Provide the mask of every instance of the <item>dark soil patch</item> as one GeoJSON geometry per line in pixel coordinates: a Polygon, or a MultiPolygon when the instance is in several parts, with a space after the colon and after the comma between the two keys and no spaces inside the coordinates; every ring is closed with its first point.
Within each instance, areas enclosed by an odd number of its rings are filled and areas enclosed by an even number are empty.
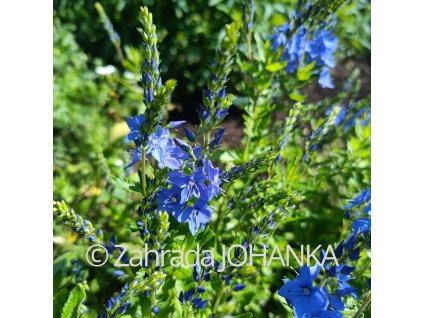
{"type": "Polygon", "coordinates": [[[336,96],[346,80],[356,68],[360,70],[361,89],[359,95],[360,98],[364,97],[370,94],[371,90],[371,69],[370,65],[367,61],[359,60],[345,60],[337,64],[337,65],[332,72],[332,77],[335,85],[334,89],[321,88],[319,84],[315,82],[306,87],[304,91],[307,96],[307,102],[314,103],[324,99],[324,98],[336,96]]]}
{"type": "MultiPolygon", "coordinates": [[[[344,60],[336,66],[332,73],[333,80],[335,85],[335,89],[327,89],[321,88],[317,81],[304,88],[304,92],[307,96],[306,102],[315,103],[328,97],[332,97],[336,96],[347,78],[349,77],[353,70],[358,68],[360,71],[360,79],[362,83],[359,95],[360,99],[370,94],[371,90],[371,68],[368,61],[360,60],[344,60]]],[[[225,133],[222,142],[223,146],[230,149],[240,147],[244,128],[242,116],[242,111],[236,107],[232,106],[228,115],[225,120],[220,125],[225,128],[225,133]]],[[[195,131],[195,125],[198,124],[198,116],[196,111],[191,108],[184,108],[178,105],[176,110],[170,113],[171,120],[187,120],[188,122],[185,127],[195,131]]],[[[275,112],[272,116],[273,121],[280,121],[284,119],[286,115],[282,112],[275,112]]],[[[195,96],[196,101],[192,100],[191,103],[201,105],[201,92],[195,96]]]]}

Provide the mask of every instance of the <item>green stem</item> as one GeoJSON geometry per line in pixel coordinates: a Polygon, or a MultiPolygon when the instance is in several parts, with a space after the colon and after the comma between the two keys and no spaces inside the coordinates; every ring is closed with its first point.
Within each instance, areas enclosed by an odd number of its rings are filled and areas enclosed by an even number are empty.
{"type": "Polygon", "coordinates": [[[252,58],[252,54],[251,39],[251,32],[249,31],[246,35],[247,44],[248,54],[248,58],[251,62],[252,58]]]}
{"type": "Polygon", "coordinates": [[[205,149],[205,153],[209,152],[208,151],[209,144],[210,134],[210,130],[206,130],[208,131],[204,133],[204,142],[203,149],[205,149]]]}
{"type": "MultiPolygon", "coordinates": [[[[156,289],[153,289],[151,293],[151,307],[156,306],[157,302],[156,297],[156,289]]],[[[156,316],[152,314],[152,311],[149,312],[149,317],[154,317],[156,316]]]]}
{"type": "Polygon", "coordinates": [[[114,46],[116,50],[118,57],[119,61],[123,67],[124,66],[125,62],[125,61],[123,53],[120,45],[116,43],[115,45],[114,43],[114,46]]]}
{"type": "Polygon", "coordinates": [[[369,292],[365,299],[363,301],[361,305],[357,311],[352,318],[357,318],[362,314],[366,307],[370,304],[371,300],[371,293],[369,292]]]}
{"type": "MultiPolygon", "coordinates": [[[[254,126],[254,123],[256,115],[256,111],[258,99],[258,94],[256,90],[254,90],[253,109],[252,116],[250,117],[250,121],[253,126],[254,126]]],[[[246,160],[247,162],[249,150],[249,146],[251,141],[251,136],[249,135],[248,134],[244,150],[243,158],[245,162],[246,160]]]]}
{"type": "MultiPolygon", "coordinates": [[[[214,247],[215,251],[217,250],[217,246],[219,234],[218,236],[217,234],[219,230],[219,227],[222,220],[229,212],[229,210],[225,215],[224,211],[224,207],[227,206],[228,200],[225,199],[229,197],[230,196],[224,196],[217,210],[217,218],[214,224],[214,230],[216,234],[215,236],[214,247]]],[[[225,191],[227,195],[228,194],[229,194],[231,190],[233,183],[230,183],[226,189],[225,191]]]]}
{"type": "Polygon", "coordinates": [[[188,318],[191,316],[190,309],[191,309],[189,305],[187,305],[187,309],[186,316],[188,318]]]}
{"type": "Polygon", "coordinates": [[[236,237],[238,237],[238,232],[240,231],[243,220],[244,221],[246,214],[247,213],[244,213],[241,218],[236,227],[236,237]]]}
{"type": "Polygon", "coordinates": [[[141,165],[142,175],[142,187],[144,196],[146,196],[146,177],[145,173],[146,159],[146,152],[145,145],[142,149],[141,165]]]}
{"type": "Polygon", "coordinates": [[[217,295],[216,299],[213,306],[212,313],[215,314],[217,310],[217,308],[219,304],[224,291],[225,286],[224,283],[222,283],[217,295]]]}
{"type": "Polygon", "coordinates": [[[249,150],[249,146],[251,139],[251,137],[249,136],[247,136],[246,144],[245,145],[243,157],[244,161],[247,161],[249,150]]]}

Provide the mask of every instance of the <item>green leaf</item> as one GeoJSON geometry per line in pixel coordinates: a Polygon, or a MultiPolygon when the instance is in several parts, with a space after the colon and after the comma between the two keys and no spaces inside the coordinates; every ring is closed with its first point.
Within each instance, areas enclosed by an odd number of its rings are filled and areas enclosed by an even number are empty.
{"type": "Polygon", "coordinates": [[[197,234],[197,242],[200,246],[201,247],[208,242],[212,240],[211,239],[215,237],[215,233],[211,229],[210,227],[206,227],[205,230],[197,234]]]}
{"type": "Polygon", "coordinates": [[[315,63],[313,60],[313,62],[309,64],[302,68],[298,69],[297,74],[297,76],[298,80],[303,81],[308,81],[311,77],[313,68],[314,68],[315,63]]]}
{"type": "Polygon", "coordinates": [[[69,292],[65,289],[62,289],[54,294],[53,299],[53,317],[56,318],[60,318],[61,316],[62,310],[67,300],[69,292]]]}
{"type": "Polygon", "coordinates": [[[124,190],[129,191],[140,193],[142,193],[141,187],[139,183],[126,179],[122,179],[114,176],[110,176],[110,182],[119,188],[120,188],[124,190]]]}
{"type": "Polygon", "coordinates": [[[266,65],[265,69],[273,73],[280,70],[284,67],[284,64],[279,62],[274,62],[276,63],[271,63],[273,64],[266,65]]]}
{"type": "Polygon", "coordinates": [[[223,162],[229,163],[234,162],[240,159],[240,157],[237,152],[229,150],[224,152],[223,152],[220,157],[219,160],[223,162]]]}
{"type": "Polygon", "coordinates": [[[299,91],[295,90],[289,94],[289,97],[293,100],[299,102],[300,102],[304,101],[305,97],[302,95],[301,95],[299,91]]]}
{"type": "Polygon", "coordinates": [[[252,104],[251,103],[248,97],[238,96],[234,98],[233,102],[232,102],[234,106],[236,106],[241,109],[244,109],[246,105],[252,104]]]}
{"type": "Polygon", "coordinates": [[[253,34],[256,44],[257,50],[259,57],[260,60],[263,61],[265,60],[265,51],[264,44],[258,32],[254,32],[254,34],[253,34]]]}
{"type": "Polygon", "coordinates": [[[79,307],[84,300],[86,296],[85,289],[82,285],[83,284],[78,284],[77,286],[73,288],[69,295],[68,299],[63,308],[61,318],[77,318],[78,316],[78,311],[79,307]]]}

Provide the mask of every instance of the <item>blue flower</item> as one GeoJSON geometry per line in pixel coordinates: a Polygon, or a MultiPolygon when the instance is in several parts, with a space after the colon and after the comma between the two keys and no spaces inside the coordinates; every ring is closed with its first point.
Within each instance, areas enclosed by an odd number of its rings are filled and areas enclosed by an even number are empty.
{"type": "Polygon", "coordinates": [[[164,129],[160,126],[158,126],[157,130],[152,134],[150,135],[148,139],[149,141],[147,147],[147,153],[149,153],[157,160],[159,160],[163,152],[167,150],[165,149],[173,145],[173,142],[171,138],[170,139],[170,134],[168,129],[164,129]]]}
{"type": "Polygon", "coordinates": [[[181,198],[180,203],[182,204],[186,202],[193,196],[199,198],[202,194],[207,196],[206,189],[204,183],[206,179],[202,167],[195,169],[191,175],[187,175],[183,172],[176,170],[170,171],[168,175],[169,181],[177,187],[181,188],[181,198]]]}
{"type": "Polygon", "coordinates": [[[371,228],[371,219],[369,218],[359,218],[354,221],[352,226],[354,233],[355,236],[360,235],[358,234],[362,233],[366,236],[369,232],[371,228]]]}
{"type": "Polygon", "coordinates": [[[195,142],[195,138],[196,140],[195,134],[188,129],[184,127],[183,129],[185,134],[189,141],[194,142],[195,142]]]}
{"type": "Polygon", "coordinates": [[[347,205],[343,207],[344,210],[348,210],[353,208],[354,207],[362,204],[370,200],[371,198],[371,189],[370,188],[363,190],[359,195],[354,198],[355,199],[350,200],[350,204],[347,205]]]}
{"type": "Polygon", "coordinates": [[[305,51],[306,45],[306,37],[307,33],[305,27],[300,27],[295,34],[288,43],[286,47],[286,53],[282,56],[282,60],[289,61],[285,69],[289,73],[294,73],[299,68],[300,60],[303,56],[305,51]]]}
{"type": "Polygon", "coordinates": [[[183,290],[182,292],[181,290],[178,296],[178,300],[181,301],[179,302],[183,304],[185,302],[183,290]]]}
{"type": "Polygon", "coordinates": [[[181,199],[181,191],[178,187],[174,186],[170,189],[164,188],[160,189],[156,196],[156,200],[158,207],[158,211],[165,211],[169,213],[173,216],[177,215],[182,211],[183,205],[180,203],[181,199]]]}
{"type": "Polygon", "coordinates": [[[357,120],[361,118],[360,122],[362,126],[366,126],[367,125],[370,118],[370,110],[368,106],[366,106],[364,107],[359,109],[353,114],[352,115],[348,121],[344,126],[344,131],[347,131],[350,127],[354,126],[357,120]],[[367,111],[367,115],[366,113],[367,111]]]}
{"type": "Polygon", "coordinates": [[[286,44],[287,40],[287,34],[290,30],[290,28],[289,23],[285,23],[285,24],[278,28],[276,33],[270,36],[271,47],[273,51],[275,51],[280,47],[286,44]]]}
{"type": "Polygon", "coordinates": [[[364,208],[363,212],[367,214],[368,215],[372,214],[371,213],[371,203],[370,203],[364,208]]]}
{"type": "Polygon", "coordinates": [[[338,274],[337,279],[338,277],[338,283],[339,287],[337,291],[336,290],[337,294],[343,297],[351,294],[355,299],[358,299],[357,293],[356,293],[358,289],[353,287],[348,283],[347,282],[350,278],[350,276],[348,275],[343,275],[343,277],[340,277],[338,274]]]}
{"type": "Polygon", "coordinates": [[[235,284],[234,287],[234,291],[238,291],[242,290],[247,286],[244,284],[235,284]]]}
{"type": "Polygon", "coordinates": [[[295,317],[303,317],[327,309],[328,305],[328,300],[326,294],[318,287],[313,287],[313,281],[317,276],[320,268],[316,266],[316,270],[312,273],[310,268],[307,266],[302,266],[298,276],[296,279],[287,282],[279,289],[278,294],[286,299],[289,304],[293,306],[295,317]]]}
{"type": "Polygon", "coordinates": [[[325,65],[329,68],[333,68],[336,64],[334,56],[334,52],[336,51],[337,43],[336,37],[325,29],[318,29],[313,35],[312,41],[308,41],[306,49],[307,53],[307,59],[310,64],[313,61],[315,61],[317,66],[321,66],[325,65]]]}
{"type": "Polygon", "coordinates": [[[218,168],[214,168],[211,161],[207,160],[204,165],[204,172],[207,177],[207,182],[206,180],[207,185],[206,190],[207,196],[207,200],[209,201],[214,197],[218,197],[220,190],[221,192],[220,186],[221,182],[219,176],[219,170],[218,168]]]}
{"type": "Polygon", "coordinates": [[[328,67],[324,67],[320,73],[318,82],[322,88],[329,88],[333,89],[335,87],[330,74],[330,70],[328,67]]]}
{"type": "Polygon", "coordinates": [[[345,119],[346,115],[347,115],[347,111],[346,107],[342,106],[339,108],[341,108],[339,112],[335,118],[333,123],[335,127],[337,127],[342,124],[345,119]]]}
{"type": "MultiPolygon", "coordinates": [[[[295,73],[303,63],[309,64],[314,63],[314,73],[319,75],[319,84],[325,88],[334,88],[330,73],[330,69],[335,67],[336,63],[334,55],[337,47],[337,40],[333,33],[333,28],[327,29],[325,24],[312,33],[303,25],[295,29],[291,29],[290,24],[286,23],[277,30],[276,33],[270,36],[271,48],[275,51],[282,49],[282,60],[287,62],[285,69],[288,74],[295,73]],[[292,36],[291,32],[295,32],[292,36]]],[[[299,15],[294,14],[294,17],[299,15]]]]}
{"type": "Polygon", "coordinates": [[[147,104],[151,103],[153,99],[153,94],[152,90],[149,86],[144,89],[144,102],[147,104]]]}
{"type": "Polygon", "coordinates": [[[221,128],[215,135],[214,139],[209,144],[211,148],[218,146],[221,142],[225,129],[223,128],[221,128]]]}
{"type": "MultiPolygon", "coordinates": [[[[329,295],[329,301],[331,306],[337,311],[343,311],[345,308],[345,306],[340,297],[333,295],[329,295]]],[[[334,317],[336,317],[335,315],[334,317]]],[[[341,316],[342,318],[342,315],[341,316]]]]}
{"type": "MultiPolygon", "coordinates": [[[[176,146],[172,138],[170,136],[169,129],[164,129],[159,125],[154,133],[149,136],[148,139],[146,154],[149,154],[157,160],[159,168],[163,169],[165,167],[172,169],[179,169],[182,165],[184,160],[189,159],[189,155],[182,151],[180,147],[176,146]]],[[[125,140],[128,141],[134,140],[136,144],[139,139],[139,132],[137,128],[142,124],[140,118],[142,115],[131,118],[128,122],[128,126],[130,127],[131,131],[125,140]],[[134,135],[136,131],[137,136],[134,135]]],[[[136,146],[131,163],[126,166],[126,169],[136,164],[141,159],[142,151],[138,145],[136,146]]]]}
{"type": "Polygon", "coordinates": [[[164,129],[159,125],[155,133],[149,136],[149,141],[147,147],[147,153],[152,155],[158,162],[159,168],[163,169],[165,167],[172,169],[179,169],[182,165],[183,161],[188,159],[189,157],[186,153],[181,150],[181,148],[176,146],[173,140],[170,136],[169,130],[164,129]]]}
{"type": "Polygon", "coordinates": [[[206,108],[204,105],[200,105],[199,112],[199,116],[201,121],[204,122],[209,123],[210,121],[210,109],[206,108]]]}
{"type": "Polygon", "coordinates": [[[124,272],[121,270],[115,270],[113,273],[115,276],[120,277],[124,275],[124,272]]]}
{"type": "Polygon", "coordinates": [[[155,315],[158,315],[159,311],[159,308],[157,306],[153,306],[151,310],[155,315]]]}
{"type": "Polygon", "coordinates": [[[167,126],[171,128],[177,128],[181,126],[187,122],[185,121],[173,121],[169,122],[167,126]]]}
{"type": "Polygon", "coordinates": [[[200,229],[204,229],[206,223],[207,223],[211,220],[212,212],[211,207],[207,206],[207,202],[203,200],[197,200],[193,206],[186,207],[184,211],[177,217],[178,222],[183,223],[188,222],[190,231],[193,236],[200,229]]]}
{"type": "Polygon", "coordinates": [[[140,136],[140,129],[144,122],[144,118],[143,114],[138,116],[134,116],[130,118],[127,120],[127,124],[130,130],[125,139],[126,144],[127,143],[131,141],[136,141],[140,136]]]}
{"type": "Polygon", "coordinates": [[[141,81],[142,79],[143,84],[147,85],[151,84],[151,79],[152,81],[151,75],[147,72],[143,71],[142,74],[141,81]]]}
{"type": "Polygon", "coordinates": [[[205,308],[208,302],[208,300],[207,299],[203,300],[201,298],[197,297],[198,298],[193,299],[192,303],[194,307],[195,306],[197,309],[201,309],[200,310],[205,308]]]}
{"type": "Polygon", "coordinates": [[[201,158],[202,152],[202,148],[200,146],[196,146],[198,147],[193,148],[193,152],[196,158],[199,159],[201,158]]]}
{"type": "Polygon", "coordinates": [[[185,295],[185,299],[186,301],[190,301],[191,300],[194,293],[194,289],[191,289],[187,291],[185,295]]]}

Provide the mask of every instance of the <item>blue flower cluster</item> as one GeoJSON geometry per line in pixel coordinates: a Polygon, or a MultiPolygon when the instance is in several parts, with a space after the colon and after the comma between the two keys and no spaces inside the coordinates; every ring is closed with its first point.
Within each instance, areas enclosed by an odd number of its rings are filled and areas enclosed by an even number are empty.
{"type": "MultiPolygon", "coordinates": [[[[157,161],[159,168],[179,169],[182,165],[183,160],[189,159],[188,155],[179,147],[178,147],[170,136],[169,130],[158,125],[155,132],[146,137],[147,141],[146,150],[146,154],[151,156],[157,161]]],[[[125,142],[135,142],[135,150],[133,154],[132,162],[125,166],[128,168],[134,166],[137,162],[141,160],[142,153],[141,144],[144,137],[139,134],[142,129],[142,126],[145,120],[143,115],[140,115],[129,118],[127,122],[130,131],[126,137],[125,142]]],[[[182,121],[176,124],[172,121],[169,125],[169,127],[174,128],[186,122],[182,121]]]]}
{"type": "MultiPolygon", "coordinates": [[[[119,317],[125,314],[132,305],[131,299],[137,294],[141,292],[148,296],[163,280],[165,276],[165,273],[156,271],[149,273],[141,274],[138,272],[137,276],[134,280],[129,283],[125,283],[120,292],[114,297],[110,297],[105,306],[106,312],[101,313],[96,317],[98,318],[119,317]]],[[[152,305],[152,313],[158,314],[159,310],[158,306],[152,305]]]]}
{"type": "Polygon", "coordinates": [[[349,128],[354,126],[357,120],[362,120],[358,122],[360,122],[362,126],[366,126],[369,122],[371,118],[371,114],[370,107],[364,107],[354,112],[351,116],[346,122],[344,126],[344,131],[347,131],[349,128]]]}
{"type": "Polygon", "coordinates": [[[364,247],[370,243],[371,219],[371,189],[367,188],[360,193],[360,194],[350,201],[348,205],[344,206],[343,210],[347,210],[345,217],[353,220],[352,227],[352,233],[348,238],[340,243],[338,253],[340,254],[343,248],[344,253],[352,251],[349,256],[351,260],[358,260],[360,248],[364,247]]]}
{"type": "Polygon", "coordinates": [[[101,229],[96,230],[90,221],[84,218],[79,214],[74,211],[73,209],[68,207],[64,201],[59,202],[55,201],[53,204],[53,211],[62,219],[63,223],[69,225],[72,229],[75,232],[86,237],[89,241],[97,243],[103,244],[103,233],[101,229]]]}
{"type": "MultiPolygon", "coordinates": [[[[232,167],[230,170],[221,173],[221,179],[225,181],[223,182],[228,182],[235,179],[240,178],[244,176],[252,173],[256,171],[267,163],[271,161],[269,158],[265,157],[260,157],[262,158],[255,159],[251,159],[244,164],[242,165],[232,167]]],[[[272,159],[274,159],[273,156],[272,159]]]]}
{"type": "MultiPolygon", "coordinates": [[[[120,293],[114,297],[112,297],[107,301],[106,305],[106,309],[107,311],[111,311],[114,306],[118,307],[116,311],[118,313],[123,315],[127,310],[128,308],[132,306],[132,303],[128,301],[120,301],[123,300],[127,297],[128,287],[129,287],[128,283],[125,283],[120,293]]],[[[104,314],[103,312],[102,317],[100,314],[100,318],[104,317],[108,317],[105,312],[104,314]]]]}
{"type": "Polygon", "coordinates": [[[75,282],[78,283],[82,282],[85,280],[86,274],[83,267],[83,262],[78,259],[73,259],[70,261],[71,265],[71,271],[74,277],[75,282]]]}
{"type": "Polygon", "coordinates": [[[364,212],[370,215],[371,205],[371,190],[372,189],[368,188],[364,190],[358,195],[358,196],[351,200],[349,204],[343,207],[344,210],[350,210],[356,207],[358,207],[362,205],[366,205],[365,206],[364,212]]]}
{"type": "MultiPolygon", "coordinates": [[[[103,245],[109,255],[113,255],[114,252],[118,250],[120,255],[124,250],[122,247],[116,248],[116,243],[114,234],[111,238],[110,238],[109,243],[110,244],[103,243],[103,245]]],[[[126,251],[122,256],[120,261],[122,262],[120,263],[128,264],[129,262],[128,254],[126,251]]],[[[124,275],[122,271],[122,275],[119,275],[119,272],[121,271],[117,271],[118,273],[113,273],[118,277],[124,275]]]]}
{"type": "Polygon", "coordinates": [[[205,263],[206,267],[202,268],[199,264],[198,259],[196,264],[193,269],[193,279],[196,284],[196,287],[190,289],[186,292],[180,291],[178,298],[181,304],[190,305],[196,309],[201,310],[207,306],[208,302],[207,296],[204,300],[202,296],[206,290],[202,285],[203,282],[209,282],[211,278],[210,272],[213,267],[212,260],[209,253],[205,251],[205,263]]]}
{"type": "Polygon", "coordinates": [[[290,75],[295,72],[300,68],[314,63],[315,72],[319,73],[319,84],[324,88],[334,88],[330,73],[330,69],[334,68],[336,64],[334,56],[337,45],[337,40],[333,33],[333,25],[326,29],[326,24],[314,31],[310,31],[303,25],[296,28],[291,26],[290,23],[287,23],[277,29],[275,34],[270,36],[271,48],[275,51],[281,50],[281,60],[287,62],[285,69],[290,75]]]}
{"type": "MultiPolygon", "coordinates": [[[[207,306],[208,300],[202,296],[206,289],[201,285],[210,281],[214,277],[219,277],[223,283],[222,288],[232,285],[233,291],[237,292],[243,290],[247,285],[240,283],[234,283],[234,278],[238,278],[241,276],[242,266],[226,266],[224,270],[222,270],[222,263],[218,261],[214,261],[207,250],[204,254],[204,264],[199,265],[198,260],[194,267],[192,276],[196,286],[190,289],[186,292],[181,291],[178,297],[179,301],[183,304],[190,305],[196,309],[200,310],[205,308],[207,306]]],[[[234,257],[231,264],[240,264],[240,255],[239,250],[236,250],[234,257]]],[[[247,247],[245,240],[245,247],[247,247]]]]}
{"type": "MultiPolygon", "coordinates": [[[[159,211],[165,211],[171,214],[179,223],[188,223],[190,231],[194,236],[199,229],[204,229],[205,224],[211,220],[212,209],[206,204],[221,193],[220,184],[219,169],[215,168],[212,163],[203,153],[202,147],[196,144],[192,147],[179,139],[172,139],[168,129],[163,128],[159,125],[156,131],[147,137],[146,153],[157,161],[160,169],[167,168],[171,169],[168,174],[168,187],[161,188],[157,194],[156,199],[159,211]]],[[[139,115],[129,119],[128,124],[130,131],[126,137],[125,142],[135,142],[136,147],[132,161],[127,167],[133,166],[140,160],[142,155],[140,130],[144,122],[144,115],[139,115]]],[[[210,144],[216,146],[220,143],[223,133],[221,129],[210,144]]],[[[195,142],[195,135],[185,128],[185,133],[191,142],[195,142]]],[[[184,121],[169,123],[169,127],[176,128],[182,125],[184,121]]]]}
{"type": "MultiPolygon", "coordinates": [[[[154,32],[149,34],[141,30],[145,43],[146,60],[143,66],[141,82],[144,88],[144,101],[147,106],[145,114],[132,117],[127,122],[130,129],[125,142],[135,142],[135,149],[132,161],[127,167],[131,167],[141,160],[141,166],[145,169],[145,159],[147,155],[155,159],[160,169],[169,169],[165,186],[161,185],[158,193],[146,193],[145,173],[143,170],[143,188],[145,196],[154,196],[158,211],[170,213],[179,223],[188,223],[190,232],[195,235],[198,230],[202,230],[212,217],[212,208],[207,204],[222,191],[220,187],[221,182],[219,169],[214,167],[209,158],[210,151],[219,146],[225,130],[221,128],[215,131],[214,138],[210,140],[211,134],[221,120],[227,115],[232,97],[226,94],[225,85],[233,63],[233,56],[235,52],[235,46],[239,36],[235,24],[226,27],[226,36],[222,43],[222,48],[217,52],[215,60],[210,63],[211,76],[204,94],[203,103],[200,107],[199,114],[201,124],[195,133],[184,127],[184,131],[187,139],[191,145],[177,138],[171,139],[169,130],[159,125],[163,109],[162,105],[174,87],[173,81],[168,85],[169,80],[164,86],[169,86],[168,90],[161,90],[158,63],[157,40],[154,32]],[[203,134],[203,145],[197,143],[198,134],[203,134]]],[[[146,13],[143,22],[147,30],[153,30],[151,16],[146,13]]],[[[169,123],[168,127],[176,128],[182,125],[184,121],[169,123]]]]}
{"type": "MultiPolygon", "coordinates": [[[[314,152],[320,148],[329,141],[331,140],[331,137],[335,136],[334,132],[340,127],[346,123],[348,112],[349,111],[346,106],[342,105],[332,105],[325,110],[326,120],[319,125],[311,134],[310,136],[306,138],[307,144],[302,160],[310,160],[309,154],[314,152]]],[[[345,131],[345,125],[344,128],[345,131]]]]}
{"type": "MultiPolygon", "coordinates": [[[[352,278],[351,275],[355,269],[352,263],[357,261],[360,254],[360,250],[367,247],[370,243],[370,226],[371,192],[370,188],[363,191],[347,205],[343,209],[350,211],[358,208],[363,207],[362,212],[359,208],[353,215],[347,212],[347,219],[353,218],[352,229],[352,233],[336,247],[335,254],[338,260],[338,264],[326,264],[325,269],[324,278],[320,286],[315,286],[313,283],[320,273],[321,268],[317,265],[313,267],[304,266],[300,268],[299,275],[292,281],[285,279],[285,283],[279,290],[279,295],[285,297],[289,305],[293,307],[295,317],[321,317],[325,318],[334,317],[343,317],[342,311],[346,308],[342,298],[350,295],[358,300],[358,288],[351,286],[349,282],[352,278]]],[[[320,259],[321,262],[325,256],[322,251],[320,259]]],[[[370,281],[366,284],[370,288],[370,281]]]]}
{"type": "MultiPolygon", "coordinates": [[[[170,187],[160,189],[157,195],[157,203],[159,211],[165,211],[171,214],[179,223],[188,223],[190,231],[194,236],[198,230],[203,230],[206,224],[211,220],[213,209],[207,204],[222,191],[220,187],[219,169],[214,167],[211,161],[206,158],[201,158],[201,147],[197,146],[192,151],[195,160],[186,163],[184,169],[177,169],[171,170],[168,174],[168,183],[170,187]]],[[[186,143],[184,148],[188,147],[187,151],[192,150],[186,143]]],[[[181,144],[182,140],[177,142],[181,144]]]]}
{"type": "Polygon", "coordinates": [[[314,285],[314,281],[320,273],[320,266],[311,267],[305,266],[301,267],[298,277],[291,281],[287,279],[284,280],[285,284],[278,291],[279,295],[285,297],[289,305],[293,306],[294,312],[294,316],[300,318],[307,317],[334,318],[343,317],[341,312],[346,308],[341,298],[350,294],[355,294],[355,288],[351,288],[345,281],[349,279],[349,275],[337,274],[337,276],[340,287],[335,293],[329,293],[326,285],[322,287],[314,285]]]}
{"type": "MultiPolygon", "coordinates": [[[[233,96],[227,94],[226,87],[234,60],[234,56],[236,52],[236,47],[239,37],[238,29],[235,23],[225,26],[225,36],[222,41],[221,46],[216,52],[215,58],[209,63],[210,75],[207,82],[207,86],[203,93],[202,105],[200,105],[199,114],[200,124],[197,132],[204,134],[203,147],[206,153],[208,153],[209,148],[214,148],[219,145],[223,135],[224,130],[222,129],[215,133],[214,139],[210,141],[210,134],[227,115],[231,104],[233,96]]],[[[187,136],[189,140],[191,138],[187,136]]]]}
{"type": "Polygon", "coordinates": [[[203,299],[200,295],[206,291],[205,287],[199,286],[199,287],[195,289],[191,289],[186,292],[185,293],[181,291],[178,297],[179,301],[183,304],[189,304],[189,303],[195,308],[200,310],[205,308],[206,307],[208,303],[208,299],[203,299]]]}

